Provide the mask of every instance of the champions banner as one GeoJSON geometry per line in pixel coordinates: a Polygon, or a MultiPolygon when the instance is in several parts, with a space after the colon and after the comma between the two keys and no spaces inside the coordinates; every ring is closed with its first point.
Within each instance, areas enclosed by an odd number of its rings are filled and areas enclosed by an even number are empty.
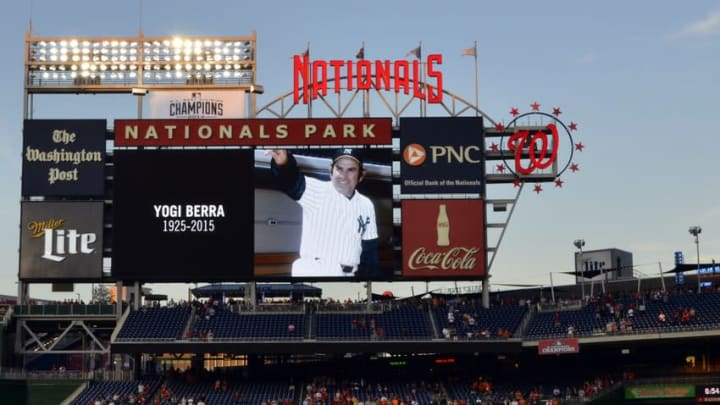
{"type": "Polygon", "coordinates": [[[217,90],[197,90],[195,91],[151,91],[148,95],[149,107],[148,114],[149,118],[246,118],[245,94],[244,90],[221,91],[217,90]]]}
{"type": "Polygon", "coordinates": [[[538,346],[538,355],[549,355],[570,354],[579,353],[579,343],[577,339],[573,338],[562,338],[564,339],[546,340],[540,340],[538,346]]]}

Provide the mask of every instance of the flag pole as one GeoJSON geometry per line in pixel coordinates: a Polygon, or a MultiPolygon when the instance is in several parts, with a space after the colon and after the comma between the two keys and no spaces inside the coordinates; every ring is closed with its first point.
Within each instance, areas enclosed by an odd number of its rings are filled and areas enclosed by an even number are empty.
{"type": "MultiPolygon", "coordinates": [[[[312,96],[310,96],[307,105],[307,116],[308,118],[312,118],[312,96]]],[[[310,52],[310,43],[308,40],[306,47],[306,49],[304,53],[308,58],[309,60],[310,52]]],[[[314,89],[315,83],[313,79],[313,87],[312,91],[314,91],[314,89]]],[[[311,71],[310,73],[311,77],[313,74],[311,71]]],[[[307,90],[310,91],[310,89],[307,90]]]]}
{"type": "MultiPolygon", "coordinates": [[[[421,57],[422,57],[422,41],[419,41],[418,46],[418,52],[416,56],[419,61],[420,67],[420,77],[414,80],[421,80],[424,88],[425,81],[423,65],[421,57]]],[[[422,99],[420,99],[420,116],[422,117],[426,116],[426,105],[422,99]]]]}
{"type": "MultiPolygon", "coordinates": [[[[370,112],[369,103],[369,98],[370,90],[368,89],[364,91],[363,90],[362,95],[363,117],[369,117],[370,112]]],[[[361,60],[365,59],[365,45],[364,41],[362,41],[360,50],[356,54],[356,58],[361,60]]]]}
{"type": "Polygon", "coordinates": [[[474,69],[475,78],[474,76],[475,82],[475,107],[476,111],[475,112],[477,117],[479,114],[479,95],[478,72],[478,64],[477,45],[477,41],[474,41],[474,69]]]}

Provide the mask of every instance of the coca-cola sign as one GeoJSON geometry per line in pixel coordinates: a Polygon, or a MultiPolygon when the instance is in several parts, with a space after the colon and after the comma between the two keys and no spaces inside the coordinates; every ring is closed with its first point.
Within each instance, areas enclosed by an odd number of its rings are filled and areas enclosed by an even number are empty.
{"type": "Polygon", "coordinates": [[[413,251],[410,255],[407,265],[409,270],[421,270],[425,269],[434,270],[473,270],[477,263],[477,255],[480,250],[476,247],[455,247],[445,252],[428,250],[424,247],[420,247],[413,251]]]}
{"type": "Polygon", "coordinates": [[[406,200],[402,202],[403,244],[403,276],[409,278],[436,278],[475,279],[484,277],[486,273],[485,200],[406,200]]]}

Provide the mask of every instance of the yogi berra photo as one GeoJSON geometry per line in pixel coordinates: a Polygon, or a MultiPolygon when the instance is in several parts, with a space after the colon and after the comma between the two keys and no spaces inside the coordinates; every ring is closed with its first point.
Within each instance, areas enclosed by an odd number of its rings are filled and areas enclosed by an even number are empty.
{"type": "Polygon", "coordinates": [[[346,148],[337,150],[332,157],[329,176],[331,180],[325,181],[302,174],[292,153],[281,149],[270,150],[271,162],[271,172],[279,188],[302,207],[302,226],[299,257],[292,263],[292,277],[352,277],[373,278],[379,274],[378,243],[378,230],[374,203],[367,197],[355,189],[365,176],[361,150],[346,148]]]}

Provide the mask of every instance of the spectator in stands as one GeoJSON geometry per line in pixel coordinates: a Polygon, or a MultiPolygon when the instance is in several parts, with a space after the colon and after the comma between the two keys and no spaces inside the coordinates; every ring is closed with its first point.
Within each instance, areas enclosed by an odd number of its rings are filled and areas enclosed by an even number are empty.
{"type": "Polygon", "coordinates": [[[160,396],[163,400],[168,400],[171,398],[172,394],[171,392],[165,384],[162,384],[159,390],[160,396]]]}
{"type": "Polygon", "coordinates": [[[667,320],[667,318],[664,312],[663,311],[659,311],[661,312],[658,315],[658,320],[661,325],[665,325],[667,320]]]}
{"type": "Polygon", "coordinates": [[[685,324],[689,323],[690,319],[690,313],[688,308],[684,308],[682,311],[681,316],[681,321],[684,325],[685,324]]]}

